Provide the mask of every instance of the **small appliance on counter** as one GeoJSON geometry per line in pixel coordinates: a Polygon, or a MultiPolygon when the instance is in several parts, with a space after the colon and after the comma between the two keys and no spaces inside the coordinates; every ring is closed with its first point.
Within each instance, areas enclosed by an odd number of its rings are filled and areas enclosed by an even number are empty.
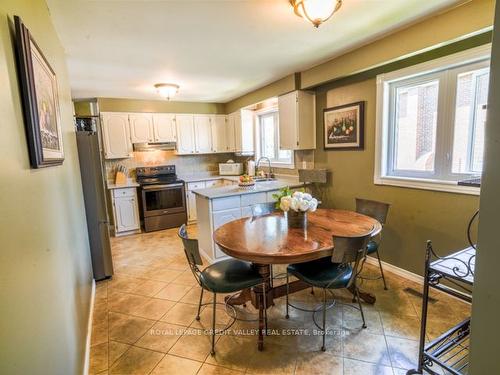
{"type": "Polygon", "coordinates": [[[255,176],[256,168],[255,170],[256,165],[254,160],[248,160],[246,163],[247,171],[247,175],[251,176],[255,176]]]}
{"type": "Polygon", "coordinates": [[[237,176],[243,174],[243,164],[241,163],[236,163],[231,160],[227,160],[229,161],[225,163],[219,163],[219,175],[225,175],[230,176],[228,175],[237,176]]]}

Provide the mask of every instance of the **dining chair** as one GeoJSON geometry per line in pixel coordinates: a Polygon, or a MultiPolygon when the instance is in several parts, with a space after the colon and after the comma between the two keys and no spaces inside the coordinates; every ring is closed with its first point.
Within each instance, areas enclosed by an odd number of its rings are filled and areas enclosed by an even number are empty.
{"type": "Polygon", "coordinates": [[[336,289],[352,288],[356,297],[363,322],[362,328],[366,328],[366,324],[357,286],[356,281],[358,275],[361,270],[366,257],[367,245],[369,241],[370,234],[358,237],[349,237],[333,236],[334,251],[331,257],[326,257],[316,260],[303,263],[292,264],[287,267],[286,311],[286,318],[288,319],[289,306],[296,307],[289,303],[289,288],[288,279],[290,274],[312,286],[323,289],[322,320],[322,326],[317,324],[314,315],[319,309],[310,310],[300,309],[313,312],[313,320],[316,326],[322,330],[322,346],[321,350],[325,351],[326,328],[327,292],[336,289]]]}
{"type": "MultiPolygon", "coordinates": [[[[211,334],[211,355],[215,355],[215,342],[216,300],[217,293],[232,293],[240,291],[247,288],[259,286],[263,287],[263,292],[261,296],[265,295],[265,281],[251,263],[240,260],[234,258],[224,259],[208,266],[202,271],[198,267],[203,265],[199,250],[199,244],[197,239],[189,238],[185,224],[179,228],[178,235],[182,239],[185,254],[191,270],[196,280],[200,286],[201,290],[196,320],[200,321],[200,314],[204,289],[213,293],[212,331],[211,334]]],[[[264,318],[267,326],[266,297],[264,297],[262,302],[264,307],[264,318]]]]}
{"type": "MultiPolygon", "coordinates": [[[[382,202],[371,200],[356,198],[356,212],[360,213],[373,218],[380,222],[383,228],[386,221],[388,213],[390,206],[390,204],[382,202]]],[[[379,250],[381,238],[382,234],[380,233],[378,237],[378,242],[374,240],[370,240],[367,246],[367,255],[376,254],[379,266],[381,276],[374,279],[382,278],[385,290],[388,290],[385,277],[381,261],[379,254],[379,250]]],[[[364,277],[362,278],[368,279],[364,277]]]]}

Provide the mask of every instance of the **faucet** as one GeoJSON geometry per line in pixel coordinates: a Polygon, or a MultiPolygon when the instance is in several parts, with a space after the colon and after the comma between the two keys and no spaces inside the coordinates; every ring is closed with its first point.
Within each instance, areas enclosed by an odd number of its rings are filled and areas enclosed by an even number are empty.
{"type": "Polygon", "coordinates": [[[273,170],[272,168],[270,159],[267,157],[260,157],[257,162],[256,166],[257,174],[258,174],[260,166],[260,164],[262,160],[266,160],[268,164],[269,172],[270,173],[266,173],[266,177],[269,178],[273,178],[274,176],[273,170]]]}

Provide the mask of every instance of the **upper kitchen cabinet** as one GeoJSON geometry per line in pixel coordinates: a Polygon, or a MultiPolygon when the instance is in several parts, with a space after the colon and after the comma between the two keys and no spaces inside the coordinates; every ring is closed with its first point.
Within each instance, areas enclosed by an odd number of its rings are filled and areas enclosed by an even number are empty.
{"type": "Polygon", "coordinates": [[[101,113],[102,122],[101,122],[103,142],[105,158],[110,159],[128,158],[132,156],[132,152],[133,150],[129,130],[129,115],[125,113],[101,113]]]}
{"type": "MultiPolygon", "coordinates": [[[[212,115],[210,118],[211,125],[212,145],[213,152],[219,153],[224,152],[228,152],[229,150],[227,143],[228,134],[226,134],[227,128],[226,124],[227,122],[227,116],[223,115],[212,115]]],[[[234,139],[234,130],[232,136],[234,139]]]]}
{"type": "Polygon", "coordinates": [[[153,121],[153,115],[149,113],[133,113],[129,114],[130,138],[132,143],[143,143],[154,142],[153,121]]]}
{"type": "Polygon", "coordinates": [[[179,114],[175,116],[176,128],[177,142],[176,146],[177,154],[194,154],[196,150],[195,149],[195,140],[194,119],[194,115],[184,114],[179,114]]]}
{"type": "Polygon", "coordinates": [[[196,153],[210,153],[214,152],[212,145],[211,117],[208,115],[194,115],[194,125],[195,145],[195,149],[196,153]]]}
{"type": "Polygon", "coordinates": [[[225,139],[226,145],[225,143],[226,152],[235,152],[236,148],[235,139],[235,121],[234,114],[229,114],[231,115],[226,116],[225,131],[225,139]]]}
{"type": "Polygon", "coordinates": [[[154,113],[153,116],[153,130],[154,142],[176,142],[176,127],[175,114],[154,113]]]}
{"type": "Polygon", "coordinates": [[[235,152],[247,154],[254,153],[254,116],[253,111],[249,110],[242,109],[229,115],[228,121],[230,121],[234,124],[235,144],[235,152]]]}
{"type": "Polygon", "coordinates": [[[287,150],[307,150],[316,148],[316,131],[315,108],[315,97],[314,93],[299,90],[283,95],[278,98],[279,117],[279,131],[280,149],[287,150]]]}

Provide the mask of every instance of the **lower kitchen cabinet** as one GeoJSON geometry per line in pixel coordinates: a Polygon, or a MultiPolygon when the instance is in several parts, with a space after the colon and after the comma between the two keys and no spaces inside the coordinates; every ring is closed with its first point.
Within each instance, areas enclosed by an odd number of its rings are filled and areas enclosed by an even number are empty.
{"type": "Polygon", "coordinates": [[[112,190],[113,213],[114,217],[114,227],[116,236],[140,232],[140,218],[139,214],[137,192],[136,188],[120,188],[112,190]]]}

